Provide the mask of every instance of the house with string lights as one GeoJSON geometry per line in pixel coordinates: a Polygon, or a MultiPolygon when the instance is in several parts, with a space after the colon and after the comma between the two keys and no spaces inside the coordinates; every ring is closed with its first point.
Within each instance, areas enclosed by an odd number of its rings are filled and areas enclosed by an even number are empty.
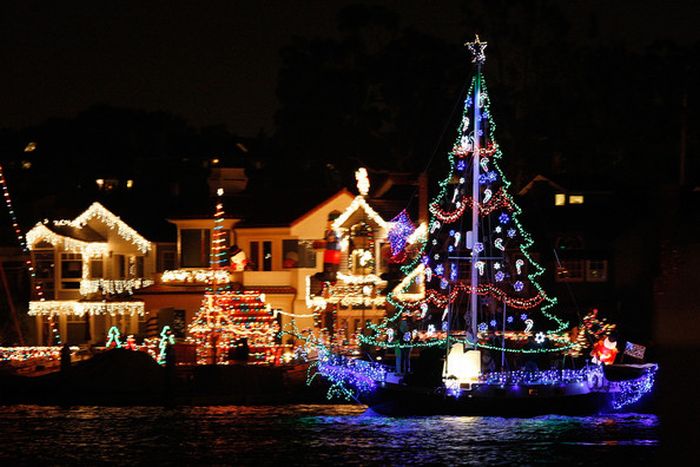
{"type": "MultiPolygon", "coordinates": [[[[260,294],[277,316],[281,329],[293,322],[298,329],[326,329],[339,342],[354,346],[356,333],[361,332],[367,321],[378,323],[384,315],[387,281],[380,276],[388,270],[389,246],[387,235],[390,224],[383,216],[396,211],[396,206],[385,201],[369,199],[369,178],[362,168],[358,173],[358,196],[344,189],[321,201],[290,199],[269,207],[257,205],[255,211],[245,216],[225,215],[221,223],[223,243],[229,252],[231,260],[227,268],[211,270],[209,252],[214,236],[215,221],[211,216],[173,218],[168,220],[177,227],[177,268],[156,275],[156,284],[135,292],[135,296],[144,301],[147,313],[168,316],[180,323],[191,323],[200,309],[202,296],[213,279],[220,283],[230,283],[238,292],[260,294]]],[[[384,179],[377,191],[386,192],[396,186],[384,179]]],[[[187,337],[187,330],[181,325],[179,337],[187,337]]],[[[235,203],[224,198],[224,203],[235,203]]]]}
{"type": "Polygon", "coordinates": [[[35,341],[37,345],[54,345],[61,342],[101,344],[105,342],[109,329],[115,325],[126,334],[138,334],[140,324],[145,320],[144,302],[133,297],[134,290],[153,284],[152,276],[155,270],[155,246],[100,203],[95,202],[76,218],[39,222],[26,233],[27,246],[31,253],[34,269],[32,288],[32,299],[29,304],[29,315],[35,317],[35,341]]]}
{"type": "Polygon", "coordinates": [[[230,262],[226,268],[214,269],[210,267],[210,250],[214,236],[215,221],[212,216],[184,217],[167,219],[177,227],[176,268],[157,274],[155,284],[136,292],[135,296],[144,301],[147,313],[161,315],[160,324],[173,320],[184,325],[174,327],[177,337],[187,337],[185,323],[191,323],[200,309],[205,291],[214,278],[218,283],[227,283],[240,293],[255,293],[275,312],[281,328],[293,321],[298,327],[312,329],[315,325],[313,310],[308,310],[306,292],[309,277],[321,271],[323,264],[323,248],[319,244],[329,223],[328,218],[338,215],[350,205],[355,197],[348,190],[342,190],[309,208],[303,209],[304,204],[297,200],[293,210],[277,207],[271,212],[262,207],[253,215],[244,218],[226,214],[221,222],[223,245],[230,254],[230,262]]]}

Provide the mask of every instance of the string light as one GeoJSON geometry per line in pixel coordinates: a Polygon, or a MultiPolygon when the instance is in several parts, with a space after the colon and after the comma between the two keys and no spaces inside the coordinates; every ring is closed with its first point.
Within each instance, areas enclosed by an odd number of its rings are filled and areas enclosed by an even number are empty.
{"type": "Polygon", "coordinates": [[[70,222],[71,225],[80,228],[87,224],[91,219],[96,218],[103,222],[109,229],[116,229],[119,235],[125,240],[135,245],[140,252],[145,254],[152,249],[151,243],[144,238],[133,229],[99,203],[95,201],[89,208],[76,218],[70,222]]]}
{"type": "Polygon", "coordinates": [[[64,316],[73,315],[78,316],[91,315],[134,315],[145,316],[144,302],[140,301],[110,301],[92,302],[72,300],[47,301],[30,301],[28,314],[32,316],[51,316],[55,315],[64,316]]]}
{"type": "MultiPolygon", "coordinates": [[[[34,360],[59,360],[62,348],[62,346],[59,345],[55,346],[24,346],[0,347],[0,361],[12,363],[22,363],[34,360]]],[[[79,348],[78,346],[70,346],[69,348],[72,353],[78,352],[79,348]]]]}
{"type": "Polygon", "coordinates": [[[644,369],[642,375],[638,378],[632,380],[617,382],[616,386],[617,391],[613,391],[612,407],[617,410],[632,404],[640,400],[643,395],[649,393],[653,387],[658,366],[654,364],[650,364],[647,368],[644,369]]]}
{"type": "Polygon", "coordinates": [[[191,283],[206,284],[215,281],[220,284],[235,282],[234,279],[230,271],[225,269],[179,269],[177,270],[167,270],[162,273],[161,278],[161,282],[166,283],[191,283]]]}
{"type": "Polygon", "coordinates": [[[99,279],[83,279],[80,283],[80,294],[84,296],[94,294],[99,292],[104,295],[121,294],[125,293],[132,294],[133,290],[147,287],[154,284],[154,281],[146,279],[139,278],[137,279],[113,280],[99,279]]]}
{"type": "Polygon", "coordinates": [[[388,223],[382,219],[380,215],[368,204],[363,196],[356,196],[347,209],[337,218],[333,221],[332,226],[333,230],[339,231],[345,222],[359,209],[364,210],[365,214],[382,229],[386,231],[389,229],[388,223]]]}

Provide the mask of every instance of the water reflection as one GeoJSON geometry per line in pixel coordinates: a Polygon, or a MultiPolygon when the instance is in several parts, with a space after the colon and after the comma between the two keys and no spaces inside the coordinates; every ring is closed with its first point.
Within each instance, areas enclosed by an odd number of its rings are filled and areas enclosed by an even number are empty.
{"type": "Polygon", "coordinates": [[[546,416],[526,419],[491,417],[426,417],[394,418],[379,416],[356,405],[292,405],[275,407],[239,407],[235,406],[160,408],[154,407],[113,408],[99,407],[60,408],[56,407],[18,406],[0,408],[0,433],[4,434],[0,448],[0,464],[21,461],[35,463],[75,463],[98,462],[123,463],[177,463],[276,464],[305,463],[310,465],[359,463],[398,465],[432,463],[449,464],[550,463],[599,464],[648,462],[658,448],[659,421],[655,415],[626,414],[585,417],[546,416]]]}

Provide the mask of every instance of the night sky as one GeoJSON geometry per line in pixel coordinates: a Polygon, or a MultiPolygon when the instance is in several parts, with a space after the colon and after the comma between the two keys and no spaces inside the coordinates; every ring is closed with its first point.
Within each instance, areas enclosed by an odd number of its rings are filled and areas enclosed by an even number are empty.
{"type": "MultiPolygon", "coordinates": [[[[338,34],[335,17],[341,8],[357,1],[219,1],[199,2],[154,0],[131,2],[69,2],[11,1],[0,4],[0,45],[2,104],[0,127],[17,128],[38,124],[50,117],[70,118],[94,104],[173,112],[195,126],[224,124],[235,134],[254,137],[261,129],[274,133],[274,115],[277,108],[276,92],[281,48],[291,43],[294,37],[331,37],[338,34]]],[[[700,16],[695,2],[615,1],[562,1],[562,7],[575,37],[584,42],[593,23],[600,31],[599,40],[640,50],[653,42],[668,39],[684,46],[698,41],[700,16]]],[[[472,3],[450,0],[437,2],[421,1],[388,1],[359,3],[385,5],[400,15],[400,28],[413,28],[455,44],[460,44],[479,30],[479,25],[471,23],[466,12],[472,3]]],[[[484,37],[492,48],[498,47],[498,37],[484,37]]]]}

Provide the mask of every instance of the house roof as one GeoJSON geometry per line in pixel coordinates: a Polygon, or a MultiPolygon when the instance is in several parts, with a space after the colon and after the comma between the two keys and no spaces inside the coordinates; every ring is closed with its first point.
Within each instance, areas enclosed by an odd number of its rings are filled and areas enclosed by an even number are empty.
{"type": "Polygon", "coordinates": [[[252,200],[250,204],[250,211],[248,215],[244,216],[244,220],[236,224],[236,229],[245,228],[268,227],[289,227],[299,222],[343,194],[350,194],[347,189],[343,189],[329,196],[328,193],[293,193],[281,194],[273,200],[252,200]]]}
{"type": "MultiPolygon", "coordinates": [[[[93,243],[106,243],[106,239],[87,224],[90,220],[97,218],[111,229],[115,230],[120,237],[134,245],[144,253],[151,249],[151,243],[118,217],[98,202],[94,202],[84,211],[73,220],[61,220],[50,222],[39,223],[26,234],[29,243],[43,239],[52,243],[69,241],[60,238],[80,241],[82,245],[93,243]]],[[[72,242],[73,247],[77,245],[72,242]]]]}
{"type": "Polygon", "coordinates": [[[522,196],[526,194],[539,184],[545,184],[555,191],[569,194],[584,193],[591,194],[596,193],[601,194],[610,193],[614,185],[608,180],[603,177],[598,176],[590,178],[579,176],[572,176],[560,175],[556,177],[556,181],[542,174],[538,174],[517,193],[522,196]]]}

